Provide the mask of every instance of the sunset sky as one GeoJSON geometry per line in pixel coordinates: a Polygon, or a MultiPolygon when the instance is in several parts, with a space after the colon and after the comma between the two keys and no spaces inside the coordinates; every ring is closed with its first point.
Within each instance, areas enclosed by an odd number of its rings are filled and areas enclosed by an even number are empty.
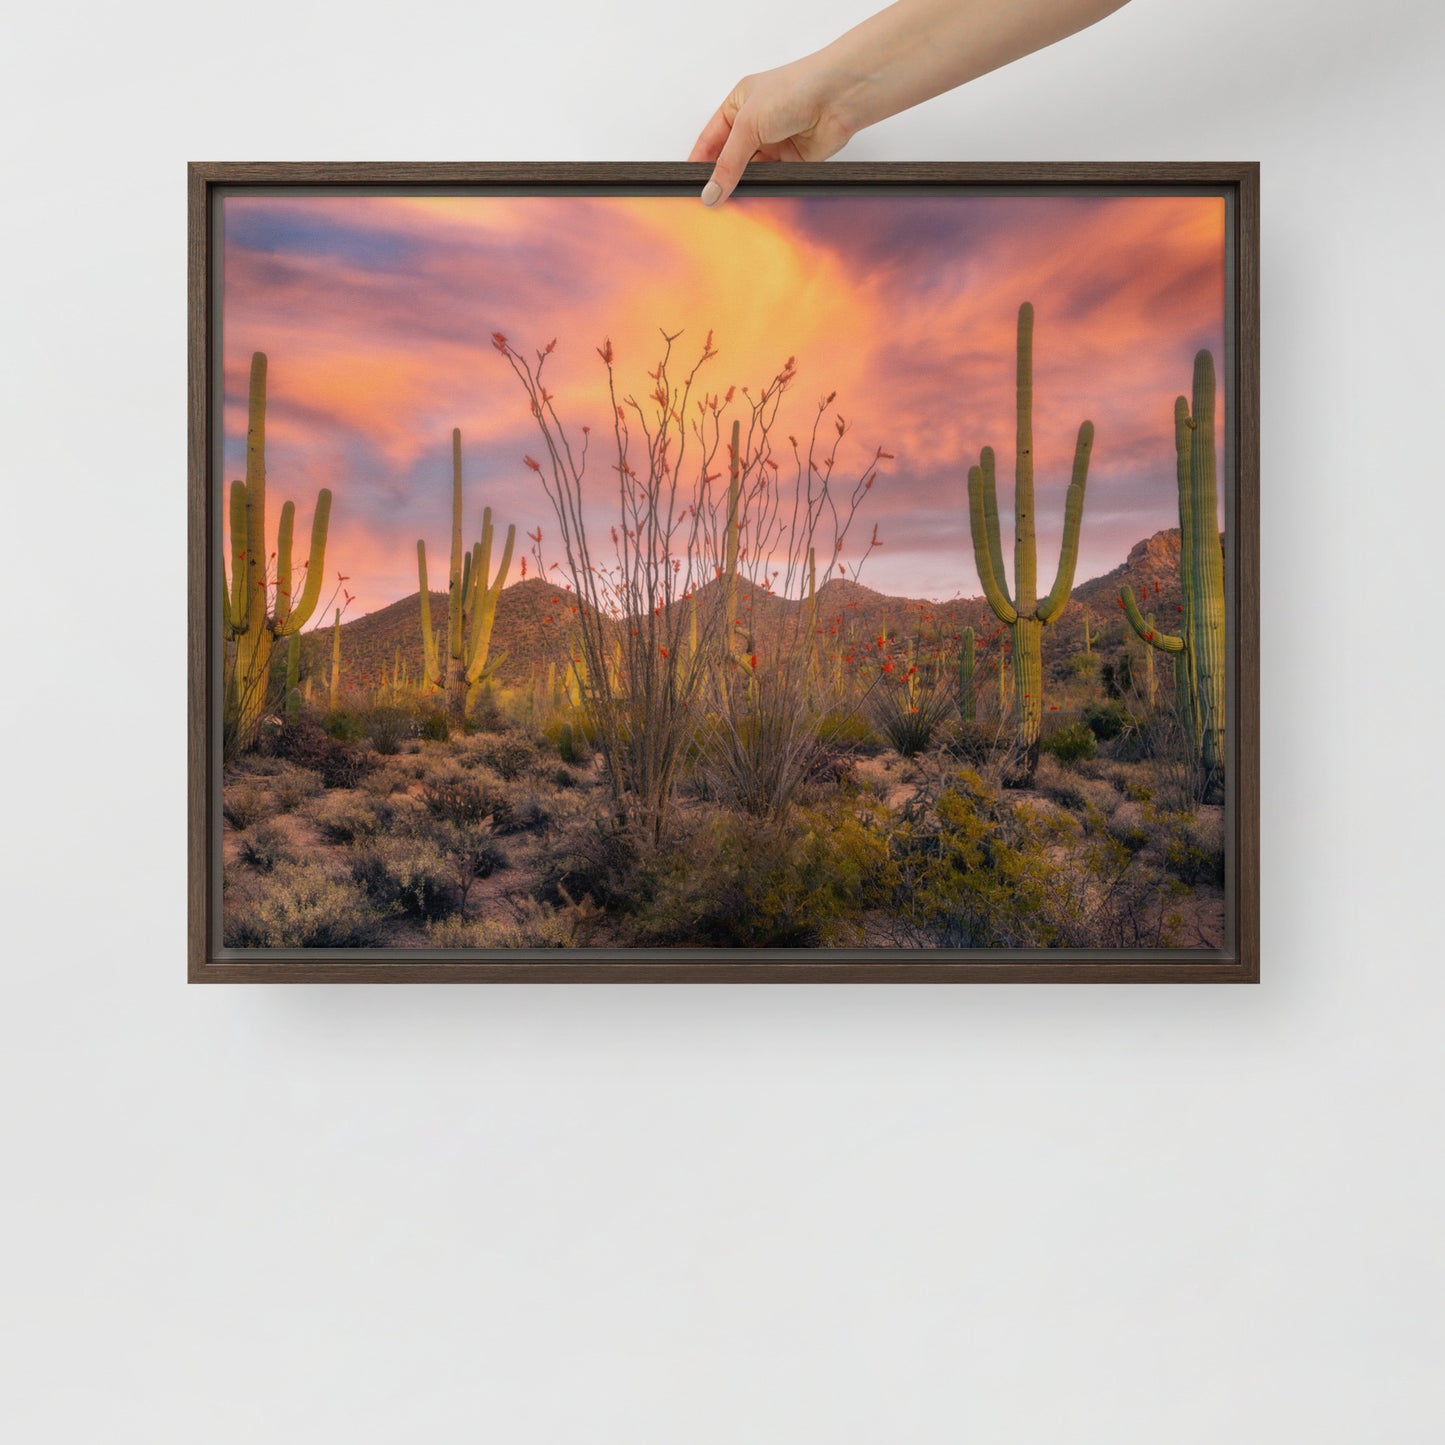
{"type": "Polygon", "coordinates": [[[1052,585],[1073,443],[1083,418],[1096,424],[1077,581],[1111,570],[1137,540],[1178,522],[1172,427],[1173,397],[1189,389],[1194,352],[1208,346],[1221,379],[1219,454],[1224,457],[1224,201],[1213,197],[743,196],[710,213],[693,198],[305,196],[232,195],[224,200],[224,483],[244,472],[247,379],[252,351],[268,353],[269,532],[284,498],[296,501],[301,555],[317,490],[334,490],[327,571],[348,573],[352,617],[416,592],[415,539],[425,537],[434,586],[444,586],[450,527],[450,429],[462,428],[468,543],[478,534],[483,504],[501,521],[555,535],[550,505],[522,455],[538,452],[538,433],[517,380],[489,340],[496,330],[527,355],[557,337],[548,380],[569,429],[607,425],[606,373],[595,348],[612,338],[620,387],[646,396],[664,331],[682,333],[675,355],[691,359],[711,328],[718,354],[706,367],[707,388],[760,387],[794,354],[798,376],[778,421],[780,433],[804,428],[827,392],[850,427],[838,464],[850,476],[880,447],[896,454],[867,498],[860,541],[875,521],[884,544],[870,554],[861,581],[898,596],[978,595],[968,526],[965,476],[983,444],[995,447],[1010,578],[1014,433],[1014,344],[1019,303],[1034,303],[1036,497],[1040,591],[1052,585]]]}

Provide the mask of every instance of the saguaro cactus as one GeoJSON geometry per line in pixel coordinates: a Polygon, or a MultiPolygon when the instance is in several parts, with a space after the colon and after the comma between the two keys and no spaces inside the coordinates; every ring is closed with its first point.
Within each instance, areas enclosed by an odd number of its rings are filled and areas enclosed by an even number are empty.
{"type": "Polygon", "coordinates": [[[509,573],[515,540],[515,525],[509,525],[495,578],[491,574],[493,527],[491,507],[484,508],[481,538],[466,552],[462,542],[462,490],[461,431],[452,430],[453,485],[447,653],[444,665],[437,655],[432,633],[424,540],[417,543],[425,666],[429,681],[444,671],[448,706],[455,722],[463,722],[473,711],[482,686],[505,663],[507,654],[488,660],[497,603],[509,573]]]}
{"type": "Polygon", "coordinates": [[[1136,633],[1150,646],[1175,657],[1176,703],[1186,732],[1187,744],[1202,766],[1201,789],[1206,794],[1214,789],[1224,768],[1226,690],[1223,561],[1217,517],[1217,487],[1214,439],[1215,385],[1213,357],[1203,349],[1195,357],[1191,402],[1181,395],[1174,407],[1176,459],[1181,535],[1180,570],[1183,619],[1179,635],[1160,632],[1141,615],[1131,587],[1122,588],[1120,603],[1136,633]]]}
{"type": "Polygon", "coordinates": [[[324,488],[318,493],[304,578],[299,598],[294,595],[292,552],[295,506],[285,501],[279,517],[274,576],[268,576],[266,542],[266,490],[265,425],[267,357],[258,351],[252,358],[249,387],[246,478],[231,482],[229,502],[231,565],[229,579],[222,564],[222,616],[229,666],[225,682],[226,717],[236,748],[244,748],[251,742],[265,709],[273,645],[277,639],[299,633],[315,611],[322,586],[331,491],[324,488]]]}
{"type": "Polygon", "coordinates": [[[959,668],[959,699],[962,716],[965,721],[972,721],[975,716],[974,678],[976,637],[973,627],[967,627],[963,630],[959,668]]]}
{"type": "Polygon", "coordinates": [[[1042,711],[1041,635],[1043,627],[1059,620],[1072,592],[1089,459],[1094,435],[1093,423],[1086,419],[1079,428],[1070,483],[1066,496],[1064,530],[1059,565],[1052,589],[1041,602],[1037,599],[1032,418],[1032,364],[1033,306],[1026,302],[1018,310],[1016,404],[1015,550],[1014,596],[1008,594],[1003,563],[996,495],[994,452],[987,446],[968,474],[970,526],[978,575],[990,607],[1013,636],[1018,765],[1011,781],[1020,782],[1031,776],[1037,763],[1042,711]]]}

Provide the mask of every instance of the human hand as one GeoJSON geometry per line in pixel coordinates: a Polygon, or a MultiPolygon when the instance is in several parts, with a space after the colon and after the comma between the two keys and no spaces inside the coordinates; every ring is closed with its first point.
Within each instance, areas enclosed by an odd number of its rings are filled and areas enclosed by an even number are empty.
{"type": "Polygon", "coordinates": [[[770,161],[821,161],[841,150],[853,134],[834,107],[841,88],[838,78],[808,58],[740,80],[703,129],[688,159],[692,162],[714,162],[713,175],[701,194],[704,205],[715,206],[724,203],[735,189],[748,163],[755,159],[770,161]]]}

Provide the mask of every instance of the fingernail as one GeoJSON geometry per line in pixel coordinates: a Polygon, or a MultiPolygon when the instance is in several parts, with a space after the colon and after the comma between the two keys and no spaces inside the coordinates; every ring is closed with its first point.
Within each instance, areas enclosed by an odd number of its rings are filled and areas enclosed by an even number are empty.
{"type": "Polygon", "coordinates": [[[722,195],[722,187],[715,181],[710,181],[701,192],[701,200],[704,205],[711,207],[719,201],[722,195]]]}

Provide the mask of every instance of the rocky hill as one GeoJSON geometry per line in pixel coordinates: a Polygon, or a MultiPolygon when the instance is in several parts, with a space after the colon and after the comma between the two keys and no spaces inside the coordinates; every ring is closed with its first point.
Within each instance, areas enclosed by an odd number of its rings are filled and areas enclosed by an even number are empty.
{"type": "MultiPolygon", "coordinates": [[[[1122,649],[1132,636],[1117,603],[1121,586],[1132,585],[1144,612],[1154,614],[1165,629],[1175,627],[1180,607],[1178,572],[1180,533],[1172,528],[1136,543],[1124,562],[1107,574],[1078,584],[1063,619],[1043,632],[1045,665],[1056,669],[1084,647],[1084,613],[1089,615],[1092,648],[1106,658],[1122,649]]],[[[982,643],[1000,630],[986,600],[979,596],[939,602],[886,595],[854,582],[835,577],[818,589],[818,630],[826,644],[851,646],[883,636],[900,647],[911,640],[950,643],[971,625],[982,643]]],[[[502,685],[519,685],[531,676],[534,666],[564,657],[566,634],[575,615],[575,598],[563,587],[535,577],[506,587],[499,600],[491,647],[492,657],[507,654],[497,678],[502,685]]],[[[413,594],[382,609],[342,624],[343,690],[352,696],[368,693],[400,666],[413,681],[421,675],[420,594],[413,594]]],[[[798,624],[801,605],[739,582],[737,620],[755,645],[764,645],[773,629],[798,624]]],[[[330,677],[331,628],[324,627],[308,634],[303,644],[303,668],[323,686],[330,677]]],[[[430,593],[433,626],[446,638],[447,594],[430,593]]],[[[702,615],[721,600],[720,584],[712,583],[698,592],[702,615]]]]}

